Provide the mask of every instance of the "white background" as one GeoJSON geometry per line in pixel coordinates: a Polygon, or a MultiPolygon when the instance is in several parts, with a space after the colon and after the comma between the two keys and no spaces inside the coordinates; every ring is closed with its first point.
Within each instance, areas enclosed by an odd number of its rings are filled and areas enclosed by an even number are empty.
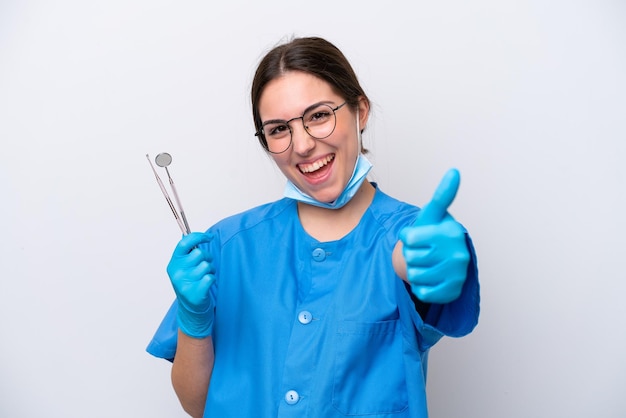
{"type": "Polygon", "coordinates": [[[180,234],[144,156],[169,151],[174,159],[171,169],[193,230],[205,229],[220,218],[282,196],[284,180],[255,141],[248,95],[253,72],[262,55],[286,35],[321,35],[339,46],[351,61],[375,106],[364,140],[375,166],[371,176],[388,194],[416,204],[425,204],[445,170],[455,165],[462,172],[462,187],[450,212],[470,229],[478,252],[482,289],[482,317],[476,331],[465,339],[445,339],[432,351],[428,386],[432,418],[622,417],[626,415],[625,237],[626,79],[626,6],[623,1],[495,0],[418,2],[156,1],[0,0],[0,192],[0,417],[183,417],[171,387],[168,363],[145,354],[145,347],[174,296],[164,269],[180,234]]]}

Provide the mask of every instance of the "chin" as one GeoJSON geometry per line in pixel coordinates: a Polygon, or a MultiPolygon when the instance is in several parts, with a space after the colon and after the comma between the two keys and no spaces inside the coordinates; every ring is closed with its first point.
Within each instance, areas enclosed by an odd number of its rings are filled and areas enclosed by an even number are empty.
{"type": "Polygon", "coordinates": [[[331,203],[335,201],[339,196],[338,192],[333,194],[325,193],[316,193],[318,194],[313,194],[310,196],[320,202],[327,203],[331,203]]]}

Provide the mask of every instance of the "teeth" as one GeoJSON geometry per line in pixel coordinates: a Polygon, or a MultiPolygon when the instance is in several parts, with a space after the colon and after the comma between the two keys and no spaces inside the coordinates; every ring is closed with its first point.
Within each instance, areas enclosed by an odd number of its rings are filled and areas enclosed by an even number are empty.
{"type": "Polygon", "coordinates": [[[328,164],[334,157],[334,155],[330,155],[326,157],[315,162],[311,164],[303,165],[299,165],[300,170],[304,173],[310,173],[315,171],[328,164]]]}

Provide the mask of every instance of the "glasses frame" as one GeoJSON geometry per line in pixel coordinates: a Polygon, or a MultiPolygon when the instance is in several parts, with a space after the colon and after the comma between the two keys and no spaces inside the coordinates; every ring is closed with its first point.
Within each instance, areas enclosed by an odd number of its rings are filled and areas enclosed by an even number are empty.
{"type": "Polygon", "coordinates": [[[345,102],[333,108],[331,105],[324,103],[318,103],[311,106],[305,110],[301,116],[292,118],[288,120],[276,120],[268,121],[262,124],[261,127],[254,135],[260,138],[263,145],[266,151],[273,154],[280,154],[286,152],[291,146],[293,142],[293,132],[290,123],[296,120],[300,119],[304,128],[308,135],[315,139],[324,139],[332,135],[336,127],[337,123],[336,111],[347,105],[347,100],[345,102]],[[332,110],[334,118],[334,125],[331,131],[325,136],[321,137],[317,137],[311,134],[304,122],[304,115],[311,110],[311,109],[322,105],[328,106],[332,110]],[[264,132],[264,127],[270,123],[283,123],[288,127],[290,134],[290,141],[286,148],[282,151],[277,152],[269,150],[269,145],[264,132]]]}

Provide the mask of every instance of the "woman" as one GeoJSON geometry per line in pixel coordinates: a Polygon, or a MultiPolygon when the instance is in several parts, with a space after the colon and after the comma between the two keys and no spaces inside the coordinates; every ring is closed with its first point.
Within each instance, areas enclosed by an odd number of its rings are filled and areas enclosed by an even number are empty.
{"type": "Polygon", "coordinates": [[[366,178],[372,164],[365,158],[360,136],[369,118],[370,103],[347,59],[336,47],[322,38],[298,38],[274,48],[261,60],[253,81],[251,99],[257,138],[287,179],[285,198],[222,220],[204,233],[190,233],[178,243],[167,269],[177,298],[147,350],[154,355],[172,360],[172,383],[184,409],[192,416],[229,417],[426,417],[426,365],[429,348],[445,335],[457,337],[470,333],[478,321],[479,290],[475,254],[464,228],[446,212],[458,189],[458,173],[452,169],[444,178],[432,201],[422,210],[388,196],[366,178]]]}

